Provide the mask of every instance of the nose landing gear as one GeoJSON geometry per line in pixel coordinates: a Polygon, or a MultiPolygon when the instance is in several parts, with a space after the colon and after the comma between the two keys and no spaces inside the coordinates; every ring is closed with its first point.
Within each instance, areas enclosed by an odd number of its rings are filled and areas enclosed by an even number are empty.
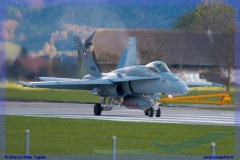
{"type": "Polygon", "coordinates": [[[101,115],[102,109],[101,104],[100,103],[96,103],[94,106],[94,115],[101,115]]]}
{"type": "Polygon", "coordinates": [[[112,110],[114,106],[114,102],[113,98],[109,98],[109,99],[108,103],[105,104],[106,97],[105,99],[105,97],[101,97],[101,103],[96,103],[94,106],[94,110],[93,108],[94,114],[94,115],[99,116],[101,115],[102,111],[110,111],[112,110]]]}

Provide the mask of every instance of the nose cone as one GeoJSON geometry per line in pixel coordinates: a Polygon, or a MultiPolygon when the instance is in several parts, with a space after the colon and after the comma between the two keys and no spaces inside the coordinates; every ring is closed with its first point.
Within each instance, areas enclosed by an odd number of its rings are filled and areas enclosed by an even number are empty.
{"type": "Polygon", "coordinates": [[[189,92],[189,88],[188,87],[185,83],[180,81],[181,82],[176,83],[176,84],[173,89],[172,92],[173,90],[173,95],[179,96],[187,94],[189,92]]]}
{"type": "Polygon", "coordinates": [[[186,86],[184,87],[183,88],[183,94],[187,94],[189,92],[189,88],[186,86]]]}

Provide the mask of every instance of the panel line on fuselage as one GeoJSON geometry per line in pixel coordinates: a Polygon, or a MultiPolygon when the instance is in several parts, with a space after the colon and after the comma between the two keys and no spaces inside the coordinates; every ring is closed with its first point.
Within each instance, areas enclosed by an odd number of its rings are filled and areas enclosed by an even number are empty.
{"type": "Polygon", "coordinates": [[[130,90],[133,95],[134,93],[134,92],[132,88],[131,81],[128,81],[129,87],[130,90]]]}

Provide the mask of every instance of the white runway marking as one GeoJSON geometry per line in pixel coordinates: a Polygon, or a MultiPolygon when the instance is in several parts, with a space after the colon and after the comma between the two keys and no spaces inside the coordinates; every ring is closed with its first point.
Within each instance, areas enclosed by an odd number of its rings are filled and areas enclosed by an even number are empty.
{"type": "Polygon", "coordinates": [[[162,107],[161,109],[162,113],[161,117],[149,117],[144,115],[143,111],[139,110],[129,110],[123,107],[116,106],[112,111],[103,111],[101,116],[93,116],[93,104],[75,104],[53,103],[37,103],[15,102],[6,102],[6,114],[11,115],[31,116],[44,117],[70,118],[77,119],[98,119],[102,120],[123,121],[145,122],[168,123],[193,124],[223,125],[227,125],[234,126],[235,122],[239,123],[240,119],[234,119],[234,111],[209,110],[203,109],[198,109],[195,107],[162,107]]]}

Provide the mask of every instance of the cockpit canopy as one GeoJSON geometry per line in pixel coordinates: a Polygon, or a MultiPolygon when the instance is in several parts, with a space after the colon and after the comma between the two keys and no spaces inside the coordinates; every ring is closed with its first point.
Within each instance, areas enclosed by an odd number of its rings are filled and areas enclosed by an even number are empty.
{"type": "Polygon", "coordinates": [[[168,68],[166,64],[163,62],[159,61],[156,61],[152,62],[146,65],[146,66],[148,69],[157,73],[170,72],[171,72],[168,68]]]}

